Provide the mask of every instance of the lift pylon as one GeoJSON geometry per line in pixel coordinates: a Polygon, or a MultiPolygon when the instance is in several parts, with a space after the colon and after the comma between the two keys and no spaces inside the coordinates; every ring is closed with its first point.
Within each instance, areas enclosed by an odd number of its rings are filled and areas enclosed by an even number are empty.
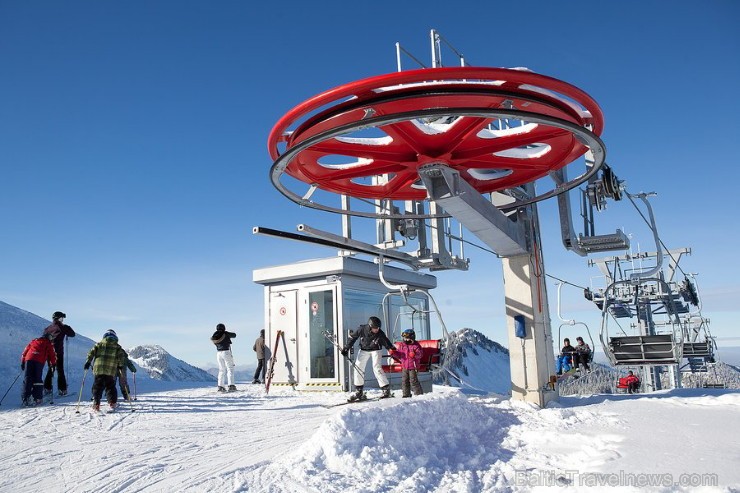
{"type": "MultiPolygon", "coordinates": [[[[595,178],[606,162],[606,149],[600,137],[604,125],[601,109],[587,93],[568,83],[526,70],[466,66],[461,55],[461,67],[441,67],[440,39],[433,30],[434,68],[402,71],[386,74],[351,82],[318,94],[288,111],[274,126],[268,138],[268,150],[274,162],[269,173],[271,182],[286,197],[299,205],[342,215],[345,242],[328,233],[312,230],[313,234],[337,244],[351,244],[354,251],[397,250],[417,236],[426,242],[427,220],[431,225],[431,249],[424,244],[403,257],[413,268],[467,268],[467,261],[451,257],[443,247],[442,221],[454,219],[479,238],[503,260],[510,345],[522,343],[522,352],[511,351],[512,396],[543,406],[558,395],[547,387],[553,358],[551,331],[536,205],[539,201],[561,195],[595,178]],[[349,216],[377,220],[378,242],[360,248],[355,240],[349,241],[349,216]],[[585,165],[579,169],[583,155],[588,155],[585,165]],[[397,242],[396,232],[405,238],[397,242]]],[[[379,254],[380,260],[399,257],[379,254]]]]}

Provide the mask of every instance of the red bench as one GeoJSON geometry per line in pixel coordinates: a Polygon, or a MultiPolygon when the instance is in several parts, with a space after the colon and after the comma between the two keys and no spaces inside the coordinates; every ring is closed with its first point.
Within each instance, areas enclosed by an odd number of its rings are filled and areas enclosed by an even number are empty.
{"type": "MultiPolygon", "coordinates": [[[[431,370],[432,365],[439,365],[441,358],[441,340],[418,340],[423,350],[422,358],[421,359],[418,370],[420,372],[426,372],[431,370]]],[[[389,356],[389,364],[382,366],[385,373],[397,373],[402,371],[401,364],[396,360],[389,356]]]]}

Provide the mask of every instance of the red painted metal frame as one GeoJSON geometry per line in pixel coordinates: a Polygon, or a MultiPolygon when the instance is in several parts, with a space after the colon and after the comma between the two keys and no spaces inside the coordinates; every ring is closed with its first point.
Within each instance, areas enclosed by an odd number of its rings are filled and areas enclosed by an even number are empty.
{"type": "MultiPolygon", "coordinates": [[[[403,119],[375,127],[390,138],[391,142],[371,144],[334,137],[319,141],[302,150],[286,163],[285,172],[296,179],[328,191],[357,197],[420,200],[426,198],[426,191],[418,185],[418,168],[426,164],[441,163],[459,171],[462,177],[481,193],[515,187],[535,180],[570,163],[586,152],[587,147],[567,128],[538,124],[529,126],[526,132],[512,132],[492,138],[483,138],[481,133],[493,119],[480,116],[461,116],[452,112],[457,121],[439,133],[424,132],[412,119],[403,119]],[[525,158],[495,154],[534,144],[549,146],[549,151],[538,156],[525,158]],[[336,155],[352,157],[365,163],[341,168],[320,164],[322,158],[336,155]],[[367,177],[385,174],[391,177],[388,183],[376,185],[357,182],[367,177]],[[484,173],[490,170],[503,170],[503,174],[487,180],[484,173]]],[[[320,134],[342,127],[359,127],[367,117],[390,117],[432,109],[450,108],[461,113],[470,108],[511,109],[545,117],[588,129],[598,136],[603,128],[603,116],[596,102],[585,92],[560,80],[526,71],[492,68],[454,67],[393,73],[356,81],[319,94],[290,110],[273,128],[267,141],[271,158],[277,159],[288,150],[320,134]]]]}

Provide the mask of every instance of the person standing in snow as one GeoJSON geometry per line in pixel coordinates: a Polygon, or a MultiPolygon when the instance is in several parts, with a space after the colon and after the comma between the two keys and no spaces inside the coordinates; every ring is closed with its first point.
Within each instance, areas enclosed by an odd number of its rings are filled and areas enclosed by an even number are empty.
{"type": "Polygon", "coordinates": [[[557,360],[556,365],[556,371],[557,375],[562,375],[563,371],[569,371],[572,367],[576,349],[571,345],[569,338],[565,338],[563,341],[564,345],[557,360]]]}
{"type": "Polygon", "coordinates": [[[372,368],[382,392],[381,398],[391,397],[389,382],[382,368],[381,359],[381,350],[384,348],[389,349],[396,349],[381,328],[381,322],[379,318],[373,316],[368,319],[368,324],[361,325],[354,331],[350,333],[350,338],[340,352],[343,356],[347,356],[350,349],[359,338],[361,347],[355,359],[354,384],[357,392],[349,398],[349,402],[368,400],[364,392],[364,374],[368,361],[372,359],[372,368]]]}
{"type": "Polygon", "coordinates": [[[127,367],[132,373],[136,373],[137,369],[130,360],[127,354],[124,349],[125,360],[124,358],[124,364],[119,368],[118,375],[119,388],[120,388],[122,396],[125,400],[130,400],[130,390],[128,385],[127,376],[127,367]]]}
{"type": "Polygon", "coordinates": [[[52,317],[52,323],[44,330],[44,334],[50,336],[52,342],[56,353],[56,364],[54,370],[50,367],[44,380],[44,392],[48,394],[52,392],[52,377],[55,371],[57,375],[57,386],[60,397],[67,394],[67,383],[64,368],[64,348],[65,338],[70,337],[75,337],[75,332],[70,326],[63,323],[67,315],[60,311],[55,311],[52,317]]]}
{"type": "Polygon", "coordinates": [[[411,391],[413,390],[414,395],[423,395],[423,390],[418,379],[418,372],[423,354],[423,350],[421,346],[415,339],[415,330],[409,329],[402,332],[401,336],[403,341],[395,344],[396,349],[388,351],[392,357],[400,361],[402,369],[401,389],[403,398],[408,398],[412,396],[411,391]]]}
{"type": "Polygon", "coordinates": [[[93,394],[93,409],[100,412],[100,403],[104,389],[106,393],[106,398],[111,410],[117,408],[117,404],[116,377],[124,364],[126,357],[126,353],[118,343],[118,338],[114,330],[110,329],[104,333],[102,340],[95,345],[88,353],[84,369],[88,370],[92,363],[94,378],[92,390],[93,394]]]}
{"type": "Polygon", "coordinates": [[[589,345],[584,342],[583,338],[579,336],[576,338],[577,344],[575,347],[576,356],[575,354],[575,367],[578,368],[582,364],[585,372],[590,372],[589,362],[591,355],[591,349],[589,345]]]}
{"type": "Polygon", "coordinates": [[[228,390],[230,392],[238,390],[234,384],[234,368],[235,366],[231,349],[231,339],[236,338],[236,333],[226,331],[226,327],[222,322],[216,325],[216,330],[211,338],[212,343],[216,345],[217,353],[217,362],[219,367],[218,380],[218,392],[227,392],[226,384],[228,384],[228,390]]]}
{"type": "Polygon", "coordinates": [[[255,351],[258,362],[258,364],[255,372],[252,384],[258,384],[265,381],[266,368],[265,361],[265,330],[261,328],[259,337],[256,340],[253,349],[255,351]],[[261,381],[260,378],[260,373],[261,375],[261,381]]]}
{"type": "Polygon", "coordinates": [[[42,403],[43,389],[43,368],[48,363],[50,367],[55,366],[57,361],[56,356],[51,340],[51,336],[45,334],[40,337],[33,340],[25,347],[21,357],[21,369],[25,372],[24,377],[24,385],[22,393],[22,402],[24,406],[38,405],[42,403]]]}

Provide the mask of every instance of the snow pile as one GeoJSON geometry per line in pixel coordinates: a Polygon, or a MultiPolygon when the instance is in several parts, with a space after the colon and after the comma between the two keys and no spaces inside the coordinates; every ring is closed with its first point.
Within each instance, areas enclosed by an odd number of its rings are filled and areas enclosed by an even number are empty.
{"type": "Polygon", "coordinates": [[[323,424],[310,440],[287,457],[270,466],[277,478],[291,473],[293,481],[321,490],[326,483],[332,483],[332,491],[356,491],[360,485],[370,491],[385,491],[392,488],[402,491],[417,491],[415,485],[423,485],[422,491],[448,484],[468,483],[472,486],[488,488],[498,481],[498,472],[482,478],[469,477],[469,471],[490,469],[491,463],[511,456],[511,452],[502,447],[502,442],[509,428],[520,421],[509,409],[490,408],[482,401],[470,400],[460,395],[433,394],[425,398],[414,398],[414,402],[392,407],[346,408],[323,424]]]}
{"type": "Polygon", "coordinates": [[[627,488],[627,491],[694,491],[696,485],[715,486],[740,485],[740,473],[733,463],[740,450],[740,444],[728,438],[740,427],[736,418],[740,399],[740,392],[684,390],[658,392],[649,396],[601,396],[563,398],[562,402],[544,410],[499,396],[470,397],[450,388],[435,387],[435,393],[409,399],[392,399],[340,408],[316,429],[315,433],[286,455],[275,457],[238,474],[232,491],[307,492],[431,492],[529,491],[536,486],[572,487],[571,491],[611,485],[630,487],[652,485],[660,488],[627,488]],[[679,435],[666,423],[666,415],[683,429],[679,435]],[[712,447],[687,449],[688,443],[712,443],[712,447]],[[718,425],[711,428],[692,425],[705,419],[718,425]]]}

